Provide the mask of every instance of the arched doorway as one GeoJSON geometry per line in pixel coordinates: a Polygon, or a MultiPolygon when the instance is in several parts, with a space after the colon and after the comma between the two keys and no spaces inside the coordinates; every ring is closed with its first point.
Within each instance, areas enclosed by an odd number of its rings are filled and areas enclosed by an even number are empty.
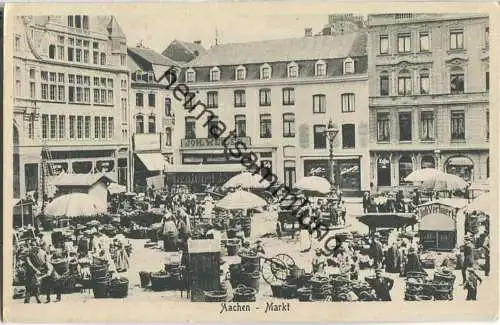
{"type": "Polygon", "coordinates": [[[390,186],[391,184],[391,163],[389,158],[387,157],[379,157],[377,161],[377,186],[390,186]]]}
{"type": "Polygon", "coordinates": [[[470,182],[472,181],[473,170],[474,166],[473,161],[469,157],[465,156],[457,156],[455,157],[451,157],[446,161],[445,166],[445,171],[450,174],[458,176],[464,179],[465,181],[470,182]]]}
{"type": "Polygon", "coordinates": [[[13,197],[16,198],[20,198],[20,167],[19,146],[19,133],[18,128],[14,122],[13,127],[13,197]]]}

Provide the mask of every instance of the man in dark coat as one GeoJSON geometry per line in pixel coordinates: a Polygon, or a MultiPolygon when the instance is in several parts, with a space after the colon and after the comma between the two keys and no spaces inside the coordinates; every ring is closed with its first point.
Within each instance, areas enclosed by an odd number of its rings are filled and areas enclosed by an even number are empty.
{"type": "Polygon", "coordinates": [[[383,276],[382,271],[382,269],[377,269],[376,272],[376,276],[372,284],[372,287],[379,301],[392,301],[391,297],[390,292],[393,287],[395,281],[390,278],[383,276]]]}
{"type": "Polygon", "coordinates": [[[464,239],[465,244],[464,245],[464,261],[462,267],[462,274],[463,284],[465,284],[467,279],[466,274],[467,276],[467,268],[475,266],[474,265],[474,246],[472,242],[472,239],[470,235],[466,235],[464,239]]]}
{"type": "Polygon", "coordinates": [[[375,269],[381,268],[383,259],[383,252],[382,245],[380,241],[380,235],[376,234],[375,234],[372,240],[372,242],[370,248],[370,256],[373,260],[373,265],[375,269]]]}

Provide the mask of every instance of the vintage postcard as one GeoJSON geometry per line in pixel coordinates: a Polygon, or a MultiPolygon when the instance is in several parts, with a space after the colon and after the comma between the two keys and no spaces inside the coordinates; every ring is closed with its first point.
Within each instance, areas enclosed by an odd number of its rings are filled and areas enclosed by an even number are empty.
{"type": "Polygon", "coordinates": [[[333,2],[278,2],[234,3],[6,4],[4,20],[4,111],[3,318],[10,322],[233,322],[462,321],[484,321],[498,318],[498,92],[499,4],[403,3],[344,4],[333,2]]]}

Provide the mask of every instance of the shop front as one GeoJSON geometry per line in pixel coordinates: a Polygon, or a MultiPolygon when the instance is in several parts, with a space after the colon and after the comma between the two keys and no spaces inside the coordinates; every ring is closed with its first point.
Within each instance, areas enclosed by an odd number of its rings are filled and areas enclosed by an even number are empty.
{"type": "Polygon", "coordinates": [[[441,251],[450,251],[459,246],[463,243],[465,224],[465,217],[463,209],[467,204],[467,200],[461,199],[440,199],[442,200],[433,201],[419,206],[417,209],[420,220],[419,229],[420,242],[425,249],[441,251]]]}
{"type": "MultiPolygon", "coordinates": [[[[360,157],[355,159],[334,159],[334,170],[335,180],[341,190],[347,195],[357,195],[361,190],[361,178],[360,157]]],[[[328,179],[329,171],[329,159],[318,159],[310,160],[304,160],[304,176],[308,176],[314,174],[328,179]]]]}

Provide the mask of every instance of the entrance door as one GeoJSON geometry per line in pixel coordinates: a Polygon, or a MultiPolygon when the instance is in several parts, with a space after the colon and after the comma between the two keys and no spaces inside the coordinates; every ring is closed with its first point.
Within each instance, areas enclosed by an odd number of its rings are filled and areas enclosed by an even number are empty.
{"type": "Polygon", "coordinates": [[[296,171],[295,167],[285,167],[284,170],[285,186],[290,189],[292,188],[296,180],[296,171]]]}
{"type": "Polygon", "coordinates": [[[391,184],[391,164],[389,159],[387,158],[379,158],[377,162],[377,185],[380,186],[390,186],[391,184]]]}
{"type": "Polygon", "coordinates": [[[437,237],[437,248],[441,250],[451,250],[453,249],[455,245],[455,241],[454,232],[448,231],[439,231],[437,237]]]}

